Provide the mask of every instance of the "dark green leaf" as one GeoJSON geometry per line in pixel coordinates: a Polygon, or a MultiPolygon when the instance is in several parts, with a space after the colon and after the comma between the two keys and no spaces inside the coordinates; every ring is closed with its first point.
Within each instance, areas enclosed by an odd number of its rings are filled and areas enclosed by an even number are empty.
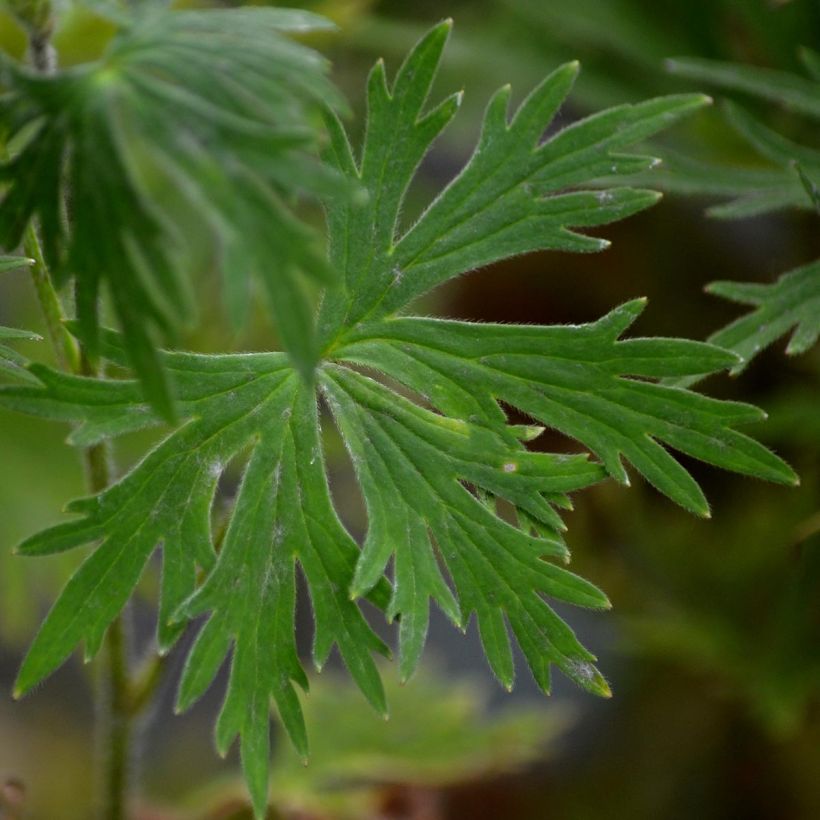
{"type": "MultiPolygon", "coordinates": [[[[644,300],[627,303],[591,325],[553,327],[500,326],[398,316],[408,302],[454,277],[494,260],[538,249],[601,250],[607,242],[579,232],[636,213],[658,199],[652,191],[619,188],[588,190],[598,179],[649,170],[656,160],[623,152],[706,102],[699,94],[669,97],[603,111],[542,139],[578,72],[571,62],[551,74],[509,118],[507,87],[496,93],[487,110],[478,146],[467,166],[410,228],[400,224],[401,205],[419,163],[458,108],[458,94],[427,110],[426,103],[450,27],[444,22],[422,38],[390,85],[380,62],[369,76],[367,127],[362,151],[355,154],[339,121],[330,115],[328,159],[351,187],[368,195],[329,201],[330,267],[341,283],[323,294],[318,347],[290,341],[290,350],[321,357],[311,380],[301,378],[285,353],[231,355],[158,354],[175,385],[181,420],[138,465],[106,491],[68,506],[79,517],[33,536],[20,547],[25,554],[46,554],[99,540],[50,612],[20,671],[17,692],[25,692],[56,668],[81,641],[93,655],[158,545],[164,550],[158,641],[167,650],[190,617],[208,614],[186,664],[178,704],[184,709],[206,690],[227,653],[232,655],[231,683],[217,726],[217,745],[224,752],[237,734],[257,816],[262,817],[267,795],[269,702],[273,700],[299,753],[306,754],[306,734],[295,686],[307,684],[293,639],[296,563],[307,580],[315,615],[314,660],[321,667],[335,644],[367,699],[381,712],[387,708],[372,653],[386,651],[364,620],[355,599],[363,595],[399,622],[400,672],[406,679],[416,666],[426,638],[431,599],[462,629],[474,613],[488,660],[502,683],[513,685],[512,635],[520,645],[539,687],[548,692],[552,665],[588,690],[605,696],[610,690],[589,652],[551,607],[552,600],[603,609],[609,602],[595,586],[554,563],[569,560],[558,510],[571,506],[567,494],[610,476],[627,483],[623,456],[671,499],[704,515],[709,509],[698,485],[665,446],[728,469],[784,482],[795,478],[786,464],[734,427],[761,418],[760,410],[657,383],[659,379],[702,375],[737,365],[738,356],[712,345],[673,339],[620,339],[643,308],[644,300]],[[368,528],[361,551],[340,523],[328,492],[317,401],[325,401],[348,450],[367,504],[368,528]],[[245,468],[222,542],[210,533],[211,508],[220,475],[234,461],[245,468]],[[599,457],[530,452],[526,445],[543,427],[557,428],[599,457]],[[514,406],[541,424],[509,424],[502,403],[514,406]],[[393,557],[392,588],[384,576],[393,557]]],[[[3,388],[1,405],[76,424],[71,440],[82,445],[159,423],[138,381],[76,378],[33,365],[39,385],[3,388]]],[[[284,278],[293,288],[276,284],[281,325],[297,335],[307,311],[295,279],[284,278]]],[[[133,334],[102,334],[101,351],[120,365],[133,360],[133,334]]],[[[97,333],[82,315],[72,329],[84,339],[97,333]]],[[[269,194],[254,186],[247,191],[250,211],[269,194]]],[[[193,179],[202,169],[182,168],[193,179]]]]}

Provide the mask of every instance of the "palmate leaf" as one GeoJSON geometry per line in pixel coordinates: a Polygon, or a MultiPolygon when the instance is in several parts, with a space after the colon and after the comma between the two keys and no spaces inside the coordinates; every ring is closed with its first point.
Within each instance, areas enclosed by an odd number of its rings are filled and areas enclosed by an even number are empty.
{"type": "MultiPolygon", "coordinates": [[[[267,764],[267,712],[272,697],[297,747],[306,754],[305,731],[291,681],[306,684],[294,645],[294,561],[298,561],[310,588],[316,622],[314,659],[321,667],[335,642],[361,689],[379,710],[387,709],[370,650],[385,650],[365,622],[348,589],[359,551],[336,517],[328,492],[320,446],[315,394],[296,374],[283,353],[211,356],[174,353],[163,357],[178,386],[180,413],[187,420],[117,484],[96,497],[72,502],[68,508],[82,517],[37,534],[20,545],[23,555],[46,555],[101,538],[101,544],[75,574],[41,628],[17,679],[20,694],[55,669],[81,640],[89,657],[97,652],[108,624],[122,608],[158,543],[164,546],[158,641],[164,650],[172,644],[182,627],[169,621],[211,610],[212,614],[190,654],[178,699],[184,709],[208,686],[231,644],[235,640],[231,682],[217,731],[219,748],[226,749],[237,732],[242,735],[243,762],[257,804],[264,799],[267,764]],[[211,547],[210,508],[220,474],[234,457],[250,454],[220,554],[211,547]],[[208,573],[203,587],[195,588],[198,567],[208,573]]],[[[402,438],[426,450],[425,468],[437,491],[454,500],[455,523],[469,523],[469,535],[498,558],[512,550],[507,567],[555,598],[588,605],[604,605],[606,600],[594,587],[562,569],[540,561],[540,555],[566,555],[557,534],[536,538],[506,523],[459,483],[465,481],[521,504],[534,517],[555,528],[555,517],[547,501],[563,501],[562,493],[599,480],[603,471],[583,457],[525,453],[516,439],[468,422],[446,418],[390,394],[402,438]],[[478,521],[487,527],[496,545],[474,531],[478,521]],[[511,474],[504,468],[513,458],[521,467],[511,474]]],[[[83,443],[156,423],[135,382],[97,380],[59,374],[40,366],[31,367],[44,386],[4,390],[1,401],[7,407],[48,417],[82,421],[79,436],[83,443]]],[[[334,400],[363,403],[361,411],[380,421],[385,388],[350,371],[341,376],[330,363],[316,376],[334,400]]],[[[451,592],[447,593],[433,554],[420,553],[415,559],[420,586],[429,582],[431,593],[447,603],[454,620],[461,620],[451,592]]],[[[571,651],[595,683],[587,654],[542,602],[543,621],[563,640],[562,657],[571,651]]],[[[384,581],[369,595],[376,604],[387,606],[384,581]]],[[[504,575],[486,568],[493,583],[504,575]]]]}
{"type": "Polygon", "coordinates": [[[191,289],[183,273],[198,247],[211,236],[224,261],[226,300],[236,320],[241,320],[248,302],[248,275],[258,272],[268,293],[286,345],[298,366],[308,372],[316,355],[311,329],[310,310],[300,279],[301,271],[324,283],[333,278],[312,234],[285,206],[284,200],[302,191],[325,194],[340,187],[338,177],[310,155],[317,133],[309,118],[311,108],[338,101],[325,75],[325,61],[311,50],[287,39],[284,34],[329,26],[323,19],[302,11],[254,8],[235,10],[165,11],[153,6],[126,20],[101,61],[44,77],[0,54],[0,77],[7,90],[0,115],[2,130],[22,144],[14,157],[1,168],[0,176],[7,189],[0,205],[0,245],[13,250],[32,216],[39,217],[47,257],[60,283],[70,276],[76,277],[77,311],[93,354],[97,350],[96,305],[101,286],[105,285],[125,335],[129,358],[152,405],[169,418],[173,413],[171,392],[152,341],[157,330],[169,334],[190,311],[191,289]]]}
{"type": "MultiPolygon", "coordinates": [[[[34,536],[20,547],[25,554],[46,554],[99,540],[45,620],[17,678],[21,694],[55,669],[81,641],[93,655],[157,546],[164,547],[158,642],[167,650],[190,617],[209,613],[185,666],[178,703],[184,709],[206,689],[226,655],[232,654],[231,680],[216,731],[220,750],[238,734],[257,816],[264,814],[268,761],[268,707],[273,700],[298,751],[306,753],[306,734],[294,685],[307,682],[294,647],[295,564],[307,579],[315,617],[314,660],[321,666],[335,644],[360,688],[379,711],[386,707],[372,651],[384,651],[355,602],[362,595],[399,622],[400,672],[411,675],[425,642],[431,598],[462,628],[474,613],[489,662],[504,685],[513,685],[511,630],[541,688],[549,690],[551,664],[592,692],[608,694],[607,683],[550,601],[602,608],[609,602],[594,586],[553,562],[568,559],[558,509],[570,506],[567,494],[611,475],[626,482],[622,456],[676,502],[703,514],[708,509],[699,488],[664,445],[732,470],[782,481],[795,478],[784,462],[732,428],[762,415],[750,406],[712,400],[654,380],[713,372],[737,364],[737,356],[708,344],[668,339],[619,339],[644,305],[638,299],[591,324],[548,328],[471,324],[399,316],[408,302],[448,279],[499,258],[540,248],[597,251],[607,244],[575,229],[606,224],[651,205],[656,194],[628,189],[582,190],[604,173],[630,173],[652,166],[653,159],[622,153],[630,144],[654,133],[704,102],[700,96],[673,97],[613,109],[573,124],[542,142],[541,137],[570,88],[578,67],[571,63],[550,75],[507,120],[508,88],[490,102],[478,147],[469,164],[409,229],[399,223],[401,204],[419,162],[457,109],[457,95],[426,111],[425,105],[449,30],[446,22],[421,39],[389,88],[381,63],[370,74],[367,132],[360,157],[355,157],[340,123],[330,116],[330,160],[350,182],[368,191],[367,202],[339,199],[328,203],[331,264],[342,286],[325,292],[319,315],[320,362],[308,383],[283,353],[208,356],[171,352],[160,355],[177,388],[181,422],[132,470],[106,491],[68,506],[80,517],[34,536]],[[319,428],[332,418],[348,449],[367,505],[368,529],[361,551],[336,517],[325,473],[319,428]],[[542,428],[508,424],[501,401],[578,440],[600,458],[530,452],[525,445],[542,428]],[[210,532],[210,512],[219,477],[230,462],[244,460],[243,478],[221,542],[210,532]]],[[[93,380],[31,367],[42,386],[4,388],[0,403],[20,411],[74,422],[73,442],[89,443],[160,422],[135,381],[93,380]]],[[[120,364],[127,362],[120,337],[104,335],[103,353],[120,364]]]]}

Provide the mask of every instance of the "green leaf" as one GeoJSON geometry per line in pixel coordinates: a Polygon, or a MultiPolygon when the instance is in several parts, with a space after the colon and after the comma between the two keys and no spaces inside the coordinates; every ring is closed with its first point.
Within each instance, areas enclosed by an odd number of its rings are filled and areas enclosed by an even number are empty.
{"type": "MultiPolygon", "coordinates": [[[[776,167],[741,166],[733,162],[705,162],[669,153],[663,157],[665,166],[656,177],[656,184],[665,190],[685,194],[730,196],[733,200],[710,207],[707,212],[712,217],[724,219],[746,218],[792,207],[817,209],[811,180],[820,176],[820,152],[783,136],[733,102],[726,102],[721,108],[727,123],[758,155],[776,167]]],[[[820,116],[820,84],[811,71],[811,52],[805,52],[804,62],[812,75],[811,80],[793,74],[750,66],[696,59],[677,59],[666,62],[668,69],[673,73],[714,84],[729,90],[744,92],[776,103],[811,117],[820,116]]],[[[645,176],[639,174],[633,180],[639,185],[645,176]]]]}
{"type": "Polygon", "coordinates": [[[335,366],[323,372],[322,385],[350,451],[367,502],[369,529],[353,583],[353,595],[363,594],[380,580],[393,550],[396,554],[394,591],[387,615],[400,617],[401,676],[408,679],[417,664],[427,633],[429,599],[435,600],[458,626],[475,610],[488,659],[502,683],[510,689],[513,682],[511,654],[504,621],[508,620],[542,688],[549,690],[548,666],[553,663],[592,691],[607,691],[605,682],[589,663],[595,658],[584,650],[540,595],[584,606],[608,607],[607,598],[587,582],[542,559],[546,557],[568,558],[568,553],[558,533],[562,527],[549,503],[561,503],[561,494],[600,480],[602,471],[582,456],[556,456],[527,452],[489,429],[426,411],[369,378],[335,366]],[[518,506],[544,525],[549,534],[533,534],[505,522],[468,487],[475,487],[518,506]],[[443,578],[435,555],[436,546],[458,593],[460,607],[443,578]]]}
{"type": "MultiPolygon", "coordinates": [[[[26,358],[7,345],[0,343],[0,372],[17,380],[29,381],[36,384],[38,380],[30,374],[26,368],[27,362],[26,358]]],[[[40,336],[31,332],[17,329],[0,326],[0,340],[41,340],[40,336]]],[[[33,260],[25,257],[16,257],[0,255],[0,273],[6,271],[28,266],[33,264],[33,260]]]]}
{"type": "MultiPolygon", "coordinates": [[[[39,335],[28,331],[0,326],[0,373],[10,376],[16,380],[20,380],[38,384],[38,379],[31,374],[27,368],[28,360],[6,344],[2,344],[2,340],[42,340],[39,335]]],[[[14,266],[17,266],[17,260],[14,260],[14,266]]],[[[1,264],[6,260],[0,260],[1,264]]]]}
{"type": "Polygon", "coordinates": [[[454,115],[461,96],[453,95],[427,112],[423,110],[450,27],[446,22],[433,29],[410,54],[389,89],[382,63],[377,63],[368,80],[368,125],[360,160],[355,159],[340,123],[331,123],[333,146],[328,159],[371,194],[366,207],[337,209],[330,219],[331,261],[342,273],[345,286],[327,295],[320,316],[320,333],[325,344],[331,344],[341,329],[364,319],[390,314],[431,289],[460,274],[502,258],[535,250],[598,251],[610,243],[572,230],[610,223],[651,206],[659,196],[653,192],[627,189],[592,191],[573,190],[606,174],[625,174],[652,167],[654,159],[620,153],[625,147],[645,139],[709,101],[703,95],[681,95],[616,107],[574,123],[545,141],[540,140],[573,85],[579,64],[569,62],[552,73],[532,92],[509,121],[509,86],[499,90],[488,105],[479,143],[468,165],[409,229],[402,231],[398,223],[402,201],[415,169],[438,134],[454,115]]]}
{"type": "Polygon", "coordinates": [[[22,267],[27,267],[33,264],[34,260],[24,257],[17,257],[0,255],[0,272],[16,269],[22,267]]]}
{"type": "Polygon", "coordinates": [[[820,331],[820,260],[783,274],[776,282],[768,285],[725,281],[715,282],[707,287],[708,292],[754,308],[751,312],[709,337],[712,343],[733,351],[740,357],[740,362],[730,371],[735,375],[743,371],[758,353],[784,335],[792,333],[786,349],[787,354],[794,355],[804,353],[817,342],[820,331]]]}
{"type": "Polygon", "coordinates": [[[297,805],[316,816],[340,814],[339,799],[349,793],[346,816],[359,817],[365,810],[362,803],[355,804],[362,783],[404,783],[437,788],[472,782],[478,778],[519,769],[523,764],[540,759],[554,747],[556,739],[573,723],[573,712],[560,704],[525,706],[510,704],[508,709],[489,710],[489,693],[475,686],[473,680],[462,680],[424,664],[409,683],[400,682],[391,669],[384,669],[385,682],[391,705],[391,720],[385,724],[375,717],[347,681],[329,671],[311,679],[310,696],[304,705],[308,724],[323,727],[313,738],[310,765],[306,766],[286,743],[277,747],[272,768],[272,801],[275,806],[297,805]]]}
{"type": "MultiPolygon", "coordinates": [[[[766,126],[739,106],[727,101],[722,107],[726,118],[730,125],[765,158],[777,164],[785,166],[796,161],[807,167],[816,170],[820,169],[820,151],[799,144],[786,138],[766,126]]],[[[820,96],[820,83],[816,90],[820,96]]]]}
{"type": "Polygon", "coordinates": [[[667,61],[667,69],[676,75],[712,84],[727,90],[741,92],[767,100],[788,109],[816,119],[820,118],[820,98],[817,80],[810,80],[785,71],[700,58],[675,58],[667,61]]]}
{"type": "MultiPolygon", "coordinates": [[[[667,192],[691,196],[731,197],[731,201],[707,208],[707,215],[716,218],[741,218],[788,208],[804,208],[812,207],[806,196],[806,192],[794,170],[792,161],[780,168],[765,168],[724,164],[720,162],[695,159],[667,149],[658,152],[662,165],[649,173],[638,174],[629,179],[630,184],[653,184],[667,192]]],[[[612,183],[610,177],[604,177],[598,184],[605,185],[612,183]]]]}
{"type": "Polygon", "coordinates": [[[494,399],[501,398],[529,416],[580,441],[600,458],[608,473],[624,484],[629,482],[620,457],[625,456],[655,486],[679,504],[702,515],[709,514],[706,499],[688,472],[660,445],[664,444],[717,466],[778,481],[792,481],[793,473],[783,462],[753,440],[731,429],[735,425],[759,420],[765,415],[752,406],[715,400],[652,383],[646,380],[675,373],[682,376],[710,372],[738,364],[737,357],[715,346],[675,339],[618,339],[643,309],[645,302],[639,299],[615,310],[594,324],[580,326],[540,327],[486,324],[479,329],[469,323],[398,317],[358,328],[336,354],[341,358],[378,369],[421,393],[444,413],[456,410],[451,396],[470,397],[458,410],[491,425],[499,423],[500,413],[494,399]]]}
{"type": "MultiPolygon", "coordinates": [[[[691,94],[609,109],[541,139],[574,81],[577,64],[563,65],[534,90],[510,120],[507,88],[492,98],[476,150],[466,167],[409,228],[399,222],[403,199],[429,146],[457,111],[459,96],[425,107],[450,27],[444,22],[422,38],[390,84],[380,63],[369,76],[367,127],[362,150],[355,154],[340,123],[330,115],[328,161],[367,197],[334,198],[327,204],[331,265],[341,284],[325,290],[319,314],[319,364],[308,382],[285,353],[205,355],[158,353],[177,390],[180,420],[142,461],[105,492],[68,505],[79,517],[30,537],[20,551],[43,555],[98,541],[47,617],[19,673],[18,694],[28,690],[57,667],[80,641],[93,656],[158,545],[163,553],[158,642],[167,650],[192,616],[209,614],[185,665],[178,706],[185,708],[207,689],[227,653],[232,655],[231,681],[217,726],[217,746],[224,752],[237,734],[257,816],[262,817],[267,795],[269,702],[273,701],[298,752],[307,754],[306,732],[294,684],[307,685],[293,640],[296,563],[307,580],[316,626],[312,656],[320,667],[335,644],[367,700],[384,713],[384,695],[372,653],[387,651],[363,618],[356,599],[365,596],[399,623],[400,674],[412,675],[425,643],[432,600],[462,629],[474,614],[490,666],[506,687],[515,679],[510,637],[515,637],[539,686],[549,692],[552,665],[591,692],[607,696],[609,688],[590,654],[551,606],[554,601],[604,609],[609,601],[595,586],[555,563],[569,560],[558,510],[571,507],[567,494],[611,475],[626,484],[625,458],[671,499],[703,515],[709,510],[699,486],[665,446],[728,469],[781,481],[794,480],[789,466],[734,427],[761,418],[760,410],[657,383],[663,378],[702,375],[733,366],[738,357],[716,346],[674,339],[620,339],[644,307],[643,299],[625,304],[591,325],[550,327],[501,326],[400,316],[407,303],[457,275],[501,258],[538,249],[601,250],[607,243],[579,232],[636,213],[658,199],[654,192],[621,188],[587,190],[602,174],[630,174],[653,167],[654,159],[623,152],[705,102],[691,94]],[[368,527],[361,550],[338,520],[328,489],[320,432],[331,416],[347,448],[367,505],[368,527]],[[221,542],[210,532],[211,510],[220,475],[230,463],[244,464],[242,480],[221,542]],[[526,449],[545,426],[559,430],[586,446],[602,463],[583,454],[555,455],[526,449]],[[503,405],[512,405],[540,424],[509,424],[503,405]]],[[[71,440],[82,445],[160,423],[138,381],[69,377],[35,365],[29,370],[42,384],[0,389],[0,405],[76,424],[71,440]]],[[[99,349],[112,362],[128,363],[130,339],[104,332],[99,349]]],[[[83,338],[96,331],[81,320],[72,328],[83,338]]]]}
{"type": "MultiPolygon", "coordinates": [[[[807,170],[797,162],[795,167],[804,189],[810,200],[813,204],[817,212],[820,213],[820,177],[816,176],[813,178],[807,170]]],[[[815,168],[814,172],[816,175],[817,171],[815,168]]]]}
{"type": "Polygon", "coordinates": [[[39,217],[46,255],[59,283],[76,276],[78,317],[85,327],[92,354],[96,354],[96,304],[102,288],[107,290],[125,335],[130,360],[152,405],[166,417],[173,417],[172,391],[155,349],[156,331],[168,336],[191,311],[192,295],[185,273],[202,258],[203,246],[222,256],[231,313],[241,322],[247,305],[248,276],[258,272],[270,296],[287,347],[299,368],[309,374],[317,358],[310,322],[294,323],[288,317],[309,315],[300,279],[305,274],[323,283],[333,278],[312,231],[296,219],[283,202],[302,192],[329,194],[343,189],[336,174],[310,156],[317,132],[310,119],[311,109],[337,102],[337,95],[325,76],[325,62],[314,52],[285,38],[282,33],[327,27],[327,21],[306,12],[257,8],[231,10],[165,11],[153,6],[126,20],[101,61],[44,77],[0,54],[0,78],[8,90],[0,116],[0,124],[22,144],[17,154],[0,169],[0,178],[9,184],[0,206],[0,245],[13,250],[33,215],[39,217]],[[71,201],[67,231],[63,202],[71,201]]]}
{"type": "MultiPolygon", "coordinates": [[[[355,544],[338,521],[329,497],[319,443],[315,398],[281,353],[211,357],[169,353],[164,363],[178,384],[180,411],[185,421],[120,482],[98,496],[73,502],[67,508],[81,517],[35,535],[18,548],[25,555],[48,555],[99,539],[101,543],[70,580],[39,632],[19,673],[16,689],[19,696],[57,667],[82,640],[87,658],[96,655],[107,627],[126,602],[154,550],[162,543],[163,557],[158,638],[163,652],[173,644],[183,627],[177,619],[207,610],[214,610],[191,653],[180,689],[180,704],[187,707],[206,688],[233,642],[234,646],[231,682],[218,728],[218,745],[225,752],[235,734],[242,734],[242,760],[257,802],[266,794],[268,703],[273,697],[296,745],[306,754],[305,732],[292,682],[306,684],[294,645],[295,561],[299,562],[310,588],[316,622],[313,659],[322,666],[334,643],[368,699],[383,712],[386,708],[379,678],[369,651],[386,651],[349,597],[346,587],[359,553],[355,544]],[[211,506],[220,475],[233,458],[250,453],[224,542],[216,556],[210,526],[211,506]],[[196,579],[199,570],[208,573],[206,584],[196,590],[196,579]]],[[[6,405],[55,418],[81,419],[100,424],[115,418],[118,432],[156,422],[134,382],[110,382],[58,374],[43,367],[33,368],[46,386],[7,391],[6,405]]]]}

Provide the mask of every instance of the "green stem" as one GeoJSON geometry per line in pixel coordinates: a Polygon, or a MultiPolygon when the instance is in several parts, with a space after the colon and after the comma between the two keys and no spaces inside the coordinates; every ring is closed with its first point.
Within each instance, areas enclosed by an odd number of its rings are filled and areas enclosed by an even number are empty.
{"type": "Polygon", "coordinates": [[[101,820],[124,820],[127,816],[127,805],[131,781],[133,713],[129,706],[129,669],[126,631],[122,615],[112,622],[106,634],[105,651],[105,673],[106,681],[104,746],[103,750],[102,793],[99,807],[101,820]]]}
{"type": "MultiPolygon", "coordinates": [[[[131,781],[133,724],[136,714],[132,706],[128,635],[124,617],[120,615],[110,625],[106,634],[104,652],[104,679],[101,683],[100,703],[102,707],[101,756],[101,793],[99,801],[100,820],[126,820],[131,781]]],[[[87,483],[91,492],[95,494],[101,492],[110,484],[112,459],[109,442],[104,441],[86,448],[83,452],[87,483]]],[[[79,348],[79,374],[88,377],[100,377],[100,370],[89,358],[82,343],[79,348]]]]}
{"type": "Polygon", "coordinates": [[[35,261],[30,270],[37,297],[46,322],[47,333],[61,369],[76,373],[80,371],[80,361],[77,345],[64,325],[65,317],[59,297],[52,283],[51,277],[45,261],[41,245],[33,224],[29,224],[24,235],[23,245],[25,254],[35,261]]]}

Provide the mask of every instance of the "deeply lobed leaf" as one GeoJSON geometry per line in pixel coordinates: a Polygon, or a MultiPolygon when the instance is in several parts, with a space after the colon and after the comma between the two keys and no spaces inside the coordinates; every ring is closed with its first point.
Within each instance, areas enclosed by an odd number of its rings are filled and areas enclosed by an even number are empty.
{"type": "MultiPolygon", "coordinates": [[[[784,207],[801,207],[820,211],[820,151],[789,139],[769,127],[733,102],[726,102],[723,107],[727,123],[762,157],[781,170],[745,170],[711,167],[693,168],[692,162],[685,159],[678,175],[671,173],[671,188],[690,193],[728,194],[738,198],[709,209],[710,215],[726,218],[749,217],[784,207]]],[[[755,309],[709,336],[709,341],[736,353],[740,360],[731,370],[738,375],[759,352],[787,333],[792,333],[786,352],[791,355],[805,352],[816,343],[820,330],[820,263],[814,262],[786,273],[771,285],[722,281],[707,286],[710,292],[755,309]]],[[[753,66],[730,64],[707,60],[675,59],[668,66],[674,73],[708,82],[731,91],[742,92],[815,119],[820,115],[820,80],[816,52],[803,48],[799,53],[810,78],[753,66]]],[[[693,384],[697,378],[688,377],[677,384],[693,384]]]]}
{"type": "Polygon", "coordinates": [[[345,287],[326,294],[319,320],[321,339],[329,348],[341,330],[360,321],[388,315],[447,280],[498,259],[534,250],[595,251],[609,246],[607,241],[583,235],[573,229],[605,225],[651,206],[658,198],[654,192],[620,188],[596,191],[576,190],[606,174],[631,174],[654,165],[654,158],[622,154],[622,149],[648,137],[709,101],[703,95],[680,95],[617,107],[574,123],[543,142],[542,137],[571,88],[578,71],[578,63],[566,64],[547,77],[529,96],[508,122],[509,87],[501,88],[487,108],[479,142],[468,165],[408,230],[399,225],[400,208],[414,171],[436,137],[455,113],[461,96],[454,94],[428,112],[423,111],[450,27],[447,22],[433,29],[416,47],[400,69],[392,88],[388,88],[382,62],[376,65],[368,81],[368,126],[360,158],[356,159],[340,123],[330,120],[333,143],[328,159],[370,193],[366,207],[335,208],[329,219],[331,262],[342,274],[345,287]]]}
{"type": "Polygon", "coordinates": [[[794,481],[794,474],[782,461],[753,440],[731,429],[735,425],[760,420],[765,414],[750,405],[718,401],[651,382],[647,378],[703,374],[738,364],[738,357],[718,347],[678,339],[618,339],[643,309],[645,302],[640,299],[616,309],[598,322],[586,326],[532,327],[509,325],[484,325],[477,334],[475,324],[401,317],[357,328],[337,353],[342,358],[377,368],[424,395],[444,412],[464,412],[490,426],[504,422],[495,399],[502,399],[542,423],[559,430],[590,448],[601,460],[609,474],[624,484],[629,482],[620,458],[623,454],[655,486],[679,504],[702,515],[709,514],[706,499],[688,472],[661,446],[660,442],[711,464],[777,481],[794,481]]]}
{"type": "MultiPolygon", "coordinates": [[[[78,517],[29,538],[20,548],[25,554],[48,554],[99,540],[50,612],[19,673],[20,694],[54,670],[80,641],[92,655],[158,546],[163,552],[158,638],[167,651],[191,617],[208,614],[186,663],[177,704],[184,709],[206,690],[227,654],[232,656],[230,683],[217,726],[217,744],[224,752],[237,734],[257,816],[263,816],[267,790],[269,702],[274,701],[295,746],[306,754],[306,734],[295,686],[307,683],[293,640],[296,565],[306,578],[315,618],[314,661],[321,666],[335,644],[360,688],[380,712],[387,708],[372,652],[386,652],[354,600],[362,595],[399,622],[400,670],[410,676],[425,644],[431,599],[462,629],[474,613],[489,662],[505,686],[513,683],[511,636],[515,637],[539,686],[548,692],[552,665],[590,691],[606,695],[609,690],[591,655],[552,607],[553,600],[602,609],[609,601],[596,587],[554,563],[569,559],[558,510],[570,506],[567,494],[611,475],[626,482],[623,456],[672,500],[703,514],[708,510],[701,490],[665,446],[732,470],[781,481],[794,480],[787,464],[733,428],[761,417],[760,411],[657,383],[662,378],[702,375],[738,364],[738,356],[711,345],[672,339],[620,339],[644,306],[638,299],[587,325],[552,327],[499,326],[399,316],[410,301],[449,279],[493,260],[538,249],[599,250],[607,243],[579,232],[637,212],[657,200],[654,192],[619,188],[587,190],[602,174],[630,174],[651,167],[655,160],[622,152],[705,102],[696,94],[613,108],[542,138],[570,88],[578,67],[572,63],[551,74],[509,119],[509,89],[500,90],[488,107],[479,144],[466,167],[411,227],[400,224],[401,206],[417,166],[458,107],[458,95],[424,109],[450,27],[446,22],[421,39],[390,85],[380,63],[369,76],[367,129],[361,154],[356,157],[338,120],[329,115],[329,163],[369,196],[329,201],[330,264],[342,284],[325,292],[319,314],[320,361],[309,384],[284,353],[204,356],[174,352],[158,354],[176,386],[180,421],[137,466],[106,491],[68,506],[78,517]],[[324,401],[348,449],[366,502],[369,525],[361,551],[338,519],[329,493],[321,446],[319,400],[324,401]],[[542,427],[509,424],[501,401],[581,442],[599,458],[530,452],[525,445],[542,427]],[[223,539],[211,533],[211,510],[220,477],[230,462],[246,464],[223,539]]],[[[74,423],[72,441],[84,445],[161,422],[137,381],[69,377],[36,365],[29,369],[40,384],[0,389],[0,403],[13,409],[74,423]]],[[[127,363],[130,340],[103,333],[101,351],[119,364],[127,363]]],[[[82,321],[73,330],[84,337],[96,331],[82,321]]]]}

